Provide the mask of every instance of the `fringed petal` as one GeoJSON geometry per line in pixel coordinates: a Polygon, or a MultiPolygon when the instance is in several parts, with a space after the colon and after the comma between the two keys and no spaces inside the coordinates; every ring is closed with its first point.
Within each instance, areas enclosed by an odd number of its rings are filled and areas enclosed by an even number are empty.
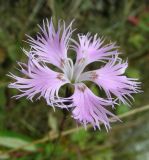
{"type": "Polygon", "coordinates": [[[111,98],[113,94],[114,95],[121,101],[125,104],[130,105],[131,101],[129,100],[133,99],[132,95],[130,94],[141,92],[140,89],[140,87],[141,83],[136,80],[138,79],[130,78],[126,77],[128,76],[123,75],[125,71],[128,66],[128,63],[126,62],[121,62],[123,61],[119,59],[118,60],[116,56],[113,60],[109,61],[105,66],[97,70],[87,72],[83,73],[80,77],[80,81],[83,81],[88,80],[94,82],[99,85],[100,88],[104,88],[103,89],[108,97],[109,98],[111,98]]]}
{"type": "Polygon", "coordinates": [[[69,80],[65,77],[63,73],[60,73],[53,71],[44,64],[42,64],[38,63],[35,59],[31,59],[33,60],[29,60],[29,61],[28,65],[27,65],[23,63],[18,63],[21,69],[20,68],[20,72],[25,76],[23,77],[19,77],[11,73],[8,76],[12,77],[15,81],[15,82],[9,84],[9,87],[18,89],[18,90],[23,93],[13,97],[20,98],[24,96],[25,96],[32,101],[33,97],[36,97],[37,99],[41,99],[39,98],[44,97],[46,100],[48,105],[51,105],[52,107],[56,106],[64,108],[68,108],[67,107],[64,103],[66,101],[68,101],[68,98],[67,100],[64,98],[59,97],[58,93],[61,86],[62,86],[67,83],[69,83],[69,80]]]}
{"type": "Polygon", "coordinates": [[[110,128],[110,121],[109,117],[111,117],[116,120],[119,120],[116,116],[106,109],[111,105],[114,103],[110,100],[106,100],[102,98],[98,97],[92,93],[92,91],[86,86],[82,83],[75,85],[75,89],[74,93],[72,97],[73,101],[74,109],[72,112],[73,114],[73,118],[82,123],[86,129],[86,125],[89,123],[93,125],[93,126],[95,130],[97,126],[100,130],[100,123],[103,123],[107,130],[111,129],[110,128]]]}
{"type": "Polygon", "coordinates": [[[115,45],[115,43],[111,43],[106,45],[103,45],[104,41],[103,39],[98,37],[97,34],[93,36],[92,37],[89,33],[86,35],[82,35],[78,34],[79,43],[73,40],[74,44],[72,47],[72,48],[77,54],[77,58],[76,63],[80,61],[81,59],[85,59],[87,60],[86,64],[88,64],[97,61],[103,61],[111,59],[111,58],[113,55],[117,55],[120,53],[117,50],[118,46],[115,45]]]}
{"type": "Polygon", "coordinates": [[[58,24],[58,28],[56,31],[53,25],[52,18],[50,22],[48,20],[44,21],[43,22],[43,26],[39,26],[41,33],[38,33],[36,39],[33,38],[29,36],[27,36],[28,38],[27,42],[29,43],[31,47],[31,51],[28,53],[37,56],[42,61],[53,64],[61,69],[62,69],[63,65],[63,60],[64,62],[66,58],[67,60],[67,51],[69,47],[69,41],[73,31],[71,27],[72,27],[72,21],[68,27],[65,26],[65,24],[64,20],[62,25],[60,20],[58,24]]]}

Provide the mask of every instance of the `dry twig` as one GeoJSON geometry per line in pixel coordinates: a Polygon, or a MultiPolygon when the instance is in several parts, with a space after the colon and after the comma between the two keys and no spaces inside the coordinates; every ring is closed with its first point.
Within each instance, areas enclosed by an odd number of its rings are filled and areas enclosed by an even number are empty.
{"type": "MultiPolygon", "coordinates": [[[[9,150],[6,152],[1,152],[0,155],[5,155],[3,154],[7,155],[13,152],[15,152],[29,146],[38,144],[43,143],[47,141],[51,140],[51,141],[57,138],[58,138],[58,134],[53,134],[55,135],[49,135],[42,138],[34,141],[25,145],[23,145],[17,148],[9,150]]],[[[118,116],[121,119],[134,115],[138,113],[143,112],[149,110],[149,105],[146,105],[146,106],[132,110],[128,112],[118,116]]],[[[81,126],[77,128],[73,128],[69,130],[65,131],[64,130],[61,134],[61,136],[66,136],[70,134],[80,130],[84,128],[85,127],[81,126]]],[[[88,129],[92,127],[93,126],[89,125],[87,127],[88,129]]]]}

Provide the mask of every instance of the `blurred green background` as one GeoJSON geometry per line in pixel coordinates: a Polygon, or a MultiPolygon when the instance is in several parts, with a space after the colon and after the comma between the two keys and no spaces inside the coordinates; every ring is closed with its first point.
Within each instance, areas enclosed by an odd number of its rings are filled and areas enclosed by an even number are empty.
{"type": "MultiPolygon", "coordinates": [[[[149,105],[149,4],[148,0],[90,0],[0,0],[0,159],[17,160],[79,160],[149,160],[149,112],[148,110],[129,115],[131,110],[141,108],[146,105],[149,105]],[[119,46],[121,46],[120,51],[124,53],[122,56],[125,60],[128,56],[129,66],[127,71],[127,75],[134,78],[139,78],[142,83],[142,87],[143,93],[134,96],[135,100],[132,105],[132,108],[122,105],[115,110],[115,114],[127,114],[123,119],[123,123],[116,123],[112,124],[112,129],[107,133],[103,126],[101,131],[95,131],[91,128],[86,131],[83,129],[78,129],[76,122],[71,118],[71,114],[68,112],[64,123],[63,111],[57,108],[55,113],[52,108],[46,105],[45,101],[43,100],[32,103],[24,98],[17,100],[10,98],[19,92],[15,90],[6,88],[10,80],[6,75],[9,72],[18,73],[15,69],[17,66],[16,61],[21,61],[25,62],[26,58],[22,52],[20,47],[26,47],[26,43],[21,40],[26,40],[25,33],[34,36],[39,29],[36,24],[41,24],[44,17],[51,19],[51,15],[56,25],[58,19],[64,19],[67,23],[75,18],[74,28],[77,28],[76,33],[83,33],[92,32],[93,34],[97,33],[101,36],[105,36],[108,41],[116,41],[119,46]],[[61,128],[63,128],[63,132],[59,133],[61,128]],[[26,148],[22,146],[27,145],[26,148]]],[[[94,91],[98,92],[95,86],[92,86],[94,91]]]]}

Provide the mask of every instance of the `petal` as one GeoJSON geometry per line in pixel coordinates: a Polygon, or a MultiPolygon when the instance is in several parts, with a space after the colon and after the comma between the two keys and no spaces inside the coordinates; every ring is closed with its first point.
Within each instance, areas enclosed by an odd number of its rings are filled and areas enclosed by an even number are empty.
{"type": "Polygon", "coordinates": [[[109,117],[113,117],[116,121],[117,120],[119,119],[113,114],[106,109],[106,107],[112,105],[112,103],[110,100],[106,100],[96,96],[97,95],[94,95],[90,89],[82,83],[80,83],[75,85],[75,90],[73,96],[72,95],[74,108],[73,113],[74,120],[75,119],[82,123],[83,123],[84,127],[86,127],[87,123],[91,123],[96,130],[96,128],[97,126],[100,130],[100,123],[103,123],[108,131],[109,128],[110,130],[110,122],[109,117]]]}
{"type": "Polygon", "coordinates": [[[31,47],[31,51],[28,53],[38,56],[39,59],[45,62],[51,63],[52,64],[60,68],[61,70],[63,61],[67,58],[67,52],[69,45],[69,40],[72,34],[73,30],[71,29],[72,23],[72,21],[68,27],[65,26],[65,22],[64,21],[62,25],[59,20],[58,27],[58,28],[56,31],[53,25],[52,18],[50,22],[47,19],[46,23],[44,20],[43,22],[43,26],[39,26],[41,33],[38,33],[37,38],[35,39],[29,36],[28,37],[28,43],[29,43],[31,47]]]}
{"type": "Polygon", "coordinates": [[[16,98],[20,98],[24,96],[31,100],[36,96],[37,97],[38,96],[37,100],[38,98],[39,100],[42,96],[43,97],[46,99],[48,105],[51,105],[52,107],[56,106],[64,108],[66,107],[63,102],[67,101],[65,100],[67,99],[59,97],[58,92],[61,86],[69,82],[65,76],[61,73],[60,73],[53,71],[44,64],[41,64],[36,61],[38,60],[33,59],[31,61],[30,59],[28,65],[23,63],[18,63],[21,68],[20,71],[23,75],[24,73],[24,78],[19,77],[11,73],[8,76],[12,77],[15,81],[14,83],[10,83],[9,86],[11,88],[15,88],[22,92],[20,95],[15,96],[16,98]]]}
{"type": "Polygon", "coordinates": [[[113,93],[113,95],[114,95],[121,101],[125,104],[129,105],[131,103],[130,100],[130,99],[134,99],[133,98],[131,94],[140,92],[140,82],[137,82],[137,79],[131,78],[126,77],[128,76],[123,75],[128,65],[128,63],[126,62],[122,62],[122,60],[120,59],[114,58],[114,59],[108,62],[103,68],[96,70],[83,73],[80,77],[80,81],[83,81],[88,80],[94,82],[99,85],[99,87],[103,88],[108,98],[111,98],[113,93]]]}
{"type": "Polygon", "coordinates": [[[87,64],[91,63],[95,61],[102,61],[111,59],[111,56],[119,54],[117,50],[115,49],[119,48],[113,43],[107,44],[108,45],[103,45],[104,41],[102,38],[97,37],[97,34],[93,36],[92,37],[89,33],[86,35],[82,35],[78,34],[79,43],[73,40],[74,44],[72,47],[76,52],[77,54],[77,62],[84,58],[87,59],[87,64]]]}

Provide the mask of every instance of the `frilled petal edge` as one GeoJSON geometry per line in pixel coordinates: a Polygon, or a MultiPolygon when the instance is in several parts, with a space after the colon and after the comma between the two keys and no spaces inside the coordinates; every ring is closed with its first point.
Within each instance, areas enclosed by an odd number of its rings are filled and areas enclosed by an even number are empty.
{"type": "Polygon", "coordinates": [[[111,60],[103,67],[97,70],[87,72],[83,73],[80,77],[80,81],[91,81],[95,83],[101,88],[104,90],[108,98],[110,98],[114,95],[115,96],[121,101],[125,104],[130,105],[131,101],[129,100],[133,99],[132,94],[135,93],[141,92],[141,91],[140,87],[141,83],[137,81],[139,80],[134,78],[129,78],[126,76],[122,74],[124,74],[126,69],[128,66],[127,60],[126,62],[122,62],[122,60],[121,59],[117,59],[117,57],[116,57],[111,60]]]}
{"type": "Polygon", "coordinates": [[[74,93],[72,97],[73,103],[74,108],[72,112],[73,116],[74,119],[83,124],[85,128],[88,123],[92,124],[95,130],[97,126],[100,130],[100,123],[103,123],[105,127],[107,130],[110,129],[110,121],[109,117],[111,117],[115,120],[119,120],[114,114],[109,111],[108,110],[113,103],[111,100],[107,100],[99,97],[95,95],[94,94],[85,84],[81,83],[75,85],[75,89],[74,93]]]}
{"type": "MultiPolygon", "coordinates": [[[[30,50],[28,54],[31,54],[39,57],[37,58],[41,60],[39,61],[43,61],[49,63],[50,63],[62,69],[63,65],[64,62],[67,57],[67,53],[69,46],[69,44],[72,33],[75,30],[72,30],[72,23],[73,21],[66,27],[64,20],[61,24],[61,21],[58,22],[58,27],[57,31],[54,27],[52,19],[51,19],[50,23],[48,20],[44,21],[42,26],[39,26],[41,33],[38,33],[36,38],[31,37],[27,35],[28,38],[27,41],[30,44],[31,48],[31,52],[30,50]]],[[[25,51],[26,53],[28,52],[26,51],[25,51]]]]}
{"type": "Polygon", "coordinates": [[[59,97],[59,91],[60,87],[67,83],[69,83],[69,81],[64,75],[64,74],[56,72],[47,67],[46,65],[42,63],[42,64],[38,62],[34,59],[31,60],[30,59],[28,64],[29,65],[27,65],[23,63],[18,63],[21,69],[20,68],[20,72],[25,76],[22,78],[11,73],[7,76],[9,76],[15,80],[15,82],[9,84],[9,87],[12,88],[18,89],[22,93],[18,95],[17,95],[13,97],[20,98],[24,96],[31,100],[35,97],[38,99],[39,99],[42,97],[46,99],[47,104],[53,107],[55,106],[63,108],[67,108],[69,106],[66,106],[64,102],[67,101],[69,101],[68,97],[67,100],[65,98],[59,97]]]}

